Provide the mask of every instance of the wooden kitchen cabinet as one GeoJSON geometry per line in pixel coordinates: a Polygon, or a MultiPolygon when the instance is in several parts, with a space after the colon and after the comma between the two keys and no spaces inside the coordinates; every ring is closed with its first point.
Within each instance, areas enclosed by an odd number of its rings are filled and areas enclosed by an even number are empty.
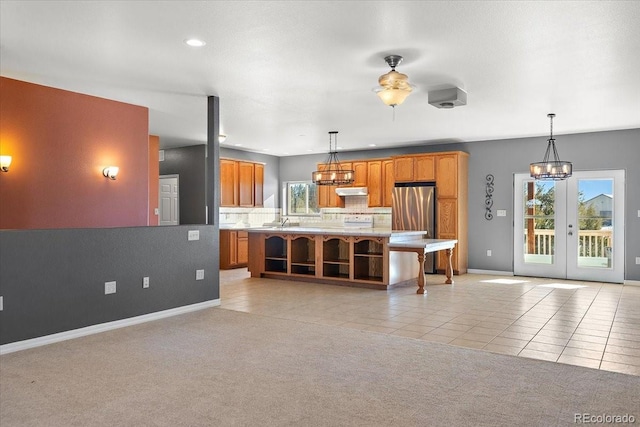
{"type": "Polygon", "coordinates": [[[382,206],[383,189],[382,186],[382,160],[376,160],[367,162],[368,173],[367,176],[368,198],[368,207],[378,207],[382,206]]]}
{"type": "Polygon", "coordinates": [[[394,180],[397,182],[418,182],[433,181],[436,179],[435,172],[435,156],[432,154],[419,154],[415,155],[407,155],[393,158],[394,164],[394,180]]]}
{"type": "Polygon", "coordinates": [[[239,202],[239,206],[244,207],[250,207],[254,206],[254,164],[247,162],[238,162],[239,179],[238,182],[239,202]]]}
{"type": "Polygon", "coordinates": [[[221,206],[225,207],[232,206],[238,206],[238,162],[234,160],[224,159],[220,159],[220,171],[221,193],[221,206]]]}
{"type": "Polygon", "coordinates": [[[368,163],[367,161],[352,161],[352,167],[354,171],[354,181],[352,185],[354,187],[367,187],[367,181],[368,171],[367,167],[368,163]]]}
{"type": "Polygon", "coordinates": [[[383,190],[382,201],[382,206],[387,207],[392,207],[392,199],[393,189],[395,184],[394,173],[394,167],[393,160],[388,159],[382,161],[382,186],[383,190]]]}
{"type": "Polygon", "coordinates": [[[262,207],[264,203],[264,165],[259,163],[254,163],[254,206],[262,207]]]}
{"type": "Polygon", "coordinates": [[[262,206],[264,196],[263,192],[264,182],[264,165],[260,163],[249,162],[230,159],[220,159],[221,207],[247,207],[262,206]]]}
{"type": "Polygon", "coordinates": [[[398,157],[393,159],[394,163],[394,180],[397,182],[410,182],[414,181],[414,162],[412,157],[398,157]]]}
{"type": "Polygon", "coordinates": [[[248,232],[243,230],[220,230],[220,269],[229,269],[242,267],[246,267],[248,262],[248,232]]]}
{"type": "MultiPolygon", "coordinates": [[[[454,274],[463,274],[467,272],[468,242],[467,214],[468,210],[468,154],[463,152],[448,152],[444,153],[436,153],[435,158],[436,194],[437,200],[436,221],[437,239],[457,239],[458,242],[453,252],[452,262],[454,274]]],[[[438,252],[437,265],[438,272],[444,272],[447,264],[446,254],[438,252]]]]}
{"type": "MultiPolygon", "coordinates": [[[[318,185],[317,188],[318,204],[317,202],[319,208],[336,207],[344,207],[344,199],[336,194],[336,189],[339,186],[329,185],[318,185]]],[[[318,164],[318,171],[326,170],[324,169],[328,166],[324,164],[318,164]]],[[[350,169],[351,167],[351,163],[340,163],[342,168],[348,167],[350,169]]]]}
{"type": "Polygon", "coordinates": [[[414,159],[414,175],[415,180],[419,182],[432,181],[436,179],[435,168],[435,156],[431,155],[423,155],[421,156],[416,156],[414,159]]]}

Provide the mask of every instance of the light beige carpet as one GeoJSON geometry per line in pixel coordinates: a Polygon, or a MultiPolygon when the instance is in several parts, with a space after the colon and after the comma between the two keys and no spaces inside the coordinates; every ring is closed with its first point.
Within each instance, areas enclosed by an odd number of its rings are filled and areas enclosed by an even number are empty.
{"type": "Polygon", "coordinates": [[[388,335],[273,318],[215,308],[15,353],[0,356],[0,426],[464,426],[537,426],[574,425],[575,414],[612,415],[632,414],[640,423],[640,377],[497,354],[388,335]]]}

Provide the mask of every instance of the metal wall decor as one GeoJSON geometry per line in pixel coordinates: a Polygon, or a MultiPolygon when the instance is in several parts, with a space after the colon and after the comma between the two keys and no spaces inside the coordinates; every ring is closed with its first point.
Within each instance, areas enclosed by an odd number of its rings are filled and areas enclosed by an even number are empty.
{"type": "Polygon", "coordinates": [[[485,210],[485,220],[493,220],[493,215],[491,210],[493,205],[492,194],[494,190],[494,177],[491,173],[486,176],[486,187],[485,210]]]}

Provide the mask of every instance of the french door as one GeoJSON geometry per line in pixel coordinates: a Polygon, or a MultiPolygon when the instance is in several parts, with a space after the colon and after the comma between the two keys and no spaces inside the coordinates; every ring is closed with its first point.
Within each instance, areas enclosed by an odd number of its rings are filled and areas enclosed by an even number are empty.
{"type": "Polygon", "coordinates": [[[624,186],[625,174],[623,170],[593,171],[574,172],[570,179],[559,181],[536,181],[527,174],[514,174],[514,273],[518,275],[620,283],[624,282],[624,186]]]}

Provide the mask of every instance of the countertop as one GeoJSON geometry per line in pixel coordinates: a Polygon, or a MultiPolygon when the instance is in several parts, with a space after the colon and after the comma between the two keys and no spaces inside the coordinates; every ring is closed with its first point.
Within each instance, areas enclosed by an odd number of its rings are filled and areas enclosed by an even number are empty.
{"type": "Polygon", "coordinates": [[[399,249],[423,249],[427,252],[430,252],[445,249],[453,249],[458,240],[436,239],[413,238],[415,239],[410,239],[391,241],[388,246],[390,250],[399,249]]]}
{"type": "Polygon", "coordinates": [[[392,241],[403,241],[409,239],[418,239],[424,236],[428,232],[424,231],[402,231],[392,230],[388,227],[382,228],[335,227],[305,227],[301,226],[285,227],[279,227],[263,227],[247,228],[246,230],[251,233],[272,233],[295,234],[328,235],[366,236],[381,237],[390,237],[392,241]]]}

